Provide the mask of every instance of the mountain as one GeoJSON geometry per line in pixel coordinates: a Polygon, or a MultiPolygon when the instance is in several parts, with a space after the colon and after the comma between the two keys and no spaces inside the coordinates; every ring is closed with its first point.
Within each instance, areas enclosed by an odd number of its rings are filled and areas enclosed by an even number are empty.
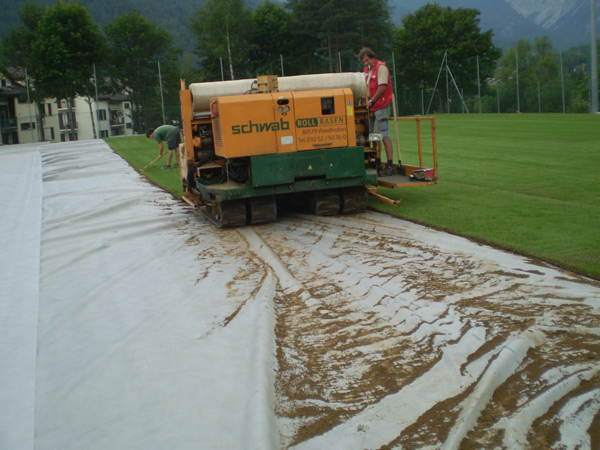
{"type": "MultiPolygon", "coordinates": [[[[571,46],[589,43],[591,38],[590,29],[590,17],[591,11],[590,0],[438,0],[434,2],[442,6],[473,8],[480,11],[480,27],[482,31],[494,30],[494,43],[503,49],[515,44],[521,38],[533,41],[537,36],[548,35],[556,47],[566,48],[571,46]]],[[[413,12],[431,1],[427,0],[392,0],[392,13],[394,22],[399,25],[403,16],[413,12]]],[[[600,0],[596,0],[597,18],[600,14],[600,0]]]]}
{"type": "MultiPolygon", "coordinates": [[[[504,49],[515,44],[520,37],[531,41],[540,36],[548,35],[557,49],[590,43],[590,0],[399,0],[391,0],[392,18],[396,25],[400,25],[402,17],[416,11],[427,3],[437,3],[443,6],[473,8],[480,11],[480,27],[482,31],[493,30],[495,44],[504,49]]],[[[131,10],[136,10],[150,21],[163,26],[171,33],[176,45],[182,48],[189,53],[193,51],[195,43],[188,24],[189,16],[207,0],[172,0],[165,2],[158,0],[79,0],[87,7],[95,21],[102,26],[131,10]]],[[[0,39],[4,36],[10,27],[20,25],[17,11],[26,2],[22,0],[2,0],[2,19],[0,23],[0,39]]],[[[29,0],[33,3],[45,6],[54,4],[56,0],[29,0]]],[[[246,7],[253,8],[263,0],[245,0],[246,7]]],[[[600,0],[596,0],[597,11],[600,16],[600,0]]],[[[273,0],[284,5],[286,0],[273,0]]],[[[596,29],[600,30],[600,22],[596,29]]]]}
{"type": "MultiPolygon", "coordinates": [[[[557,9],[562,5],[562,14],[558,17],[552,15],[548,16],[540,12],[532,11],[534,21],[549,30],[549,35],[553,36],[553,40],[566,46],[582,43],[590,43],[591,33],[591,22],[590,17],[591,13],[590,0],[571,0],[559,1],[555,0],[552,2],[557,3],[557,9]],[[569,8],[564,8],[569,5],[569,8]]],[[[596,16],[598,19],[600,8],[600,1],[596,0],[596,5],[597,9],[596,16]]],[[[597,21],[596,30],[600,30],[599,22],[597,21]]],[[[515,0],[510,1],[517,3],[515,0]]]]}

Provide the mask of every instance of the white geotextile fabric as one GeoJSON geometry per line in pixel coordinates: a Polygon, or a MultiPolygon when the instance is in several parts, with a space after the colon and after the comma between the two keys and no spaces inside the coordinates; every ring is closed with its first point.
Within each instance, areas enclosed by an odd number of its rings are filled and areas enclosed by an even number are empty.
{"type": "Polygon", "coordinates": [[[258,370],[257,363],[270,367],[271,332],[261,338],[260,328],[270,330],[271,311],[262,311],[261,292],[274,288],[268,281],[226,329],[213,321],[228,314],[224,286],[217,277],[202,280],[194,264],[199,251],[185,242],[211,224],[196,220],[189,236],[182,231],[190,218],[189,210],[159,189],[147,183],[102,141],[82,141],[65,144],[27,145],[0,148],[2,199],[0,352],[0,449],[64,449],[273,448],[270,419],[272,408],[270,372],[258,370]]]}
{"type": "Polygon", "coordinates": [[[42,184],[40,154],[36,147],[11,146],[0,149],[0,209],[1,213],[0,228],[0,449],[33,449],[35,380],[39,291],[41,215],[42,209],[42,184]]]}
{"type": "MultiPolygon", "coordinates": [[[[297,443],[297,448],[379,448],[395,441],[407,428],[418,426],[424,413],[458,398],[457,415],[441,448],[456,449],[471,430],[477,430],[479,415],[508,380],[520,377],[529,353],[540,353],[556,335],[588,340],[599,335],[596,318],[600,307],[600,289],[597,284],[467,240],[379,214],[318,218],[289,217],[270,225],[221,231],[142,177],[102,141],[81,141],[69,143],[0,147],[0,449],[260,449],[289,447],[295,438],[296,419],[312,401],[331,407],[308,391],[307,403],[298,403],[299,415],[276,415],[291,404],[275,387],[288,374],[303,370],[301,364],[279,367],[275,355],[294,357],[307,349],[319,348],[330,307],[357,319],[350,328],[382,322],[400,337],[369,329],[374,348],[353,347],[319,363],[346,361],[333,372],[343,388],[370,367],[370,358],[398,341],[409,347],[430,338],[440,357],[419,377],[348,415],[346,420],[297,443]],[[286,328],[301,332],[302,342],[275,342],[276,321],[286,314],[288,303],[294,314],[285,320],[286,328]],[[441,300],[421,295],[416,287],[441,280],[450,288],[441,300]],[[351,299],[352,310],[345,310],[334,290],[329,294],[313,283],[333,283],[351,299]],[[524,330],[510,308],[516,305],[536,321],[524,330]],[[506,303],[508,310],[487,321],[478,318],[506,303]],[[460,306],[461,301],[484,297],[489,305],[460,306]],[[378,243],[369,238],[375,229],[385,230],[378,243]],[[382,273],[382,263],[391,256],[395,258],[382,273]]],[[[494,424],[506,448],[523,448],[537,421],[559,404],[556,420],[560,425],[558,446],[592,448],[589,429],[600,408],[600,389],[595,385],[580,393],[579,385],[597,377],[600,370],[597,359],[569,362],[585,349],[569,342],[570,353],[559,358],[534,383],[548,386],[530,398],[525,390],[521,405],[494,424]]],[[[346,347],[345,327],[339,336],[346,347]]]]}

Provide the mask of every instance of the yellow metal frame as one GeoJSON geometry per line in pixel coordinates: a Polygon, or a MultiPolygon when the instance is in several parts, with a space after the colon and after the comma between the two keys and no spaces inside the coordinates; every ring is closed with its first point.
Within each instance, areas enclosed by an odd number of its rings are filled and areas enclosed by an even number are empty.
{"type": "MultiPolygon", "coordinates": [[[[404,117],[400,118],[395,118],[396,121],[412,121],[416,122],[416,126],[419,158],[419,166],[401,164],[405,171],[405,176],[408,177],[413,174],[414,171],[424,169],[426,168],[423,161],[423,147],[421,135],[421,121],[429,121],[431,124],[431,131],[432,145],[434,178],[430,181],[412,181],[404,183],[395,183],[391,181],[381,180],[383,179],[378,180],[378,185],[381,186],[390,188],[397,187],[409,187],[433,185],[438,183],[438,169],[437,154],[436,131],[436,121],[435,117],[404,117]]],[[[400,148],[398,148],[398,154],[400,157],[400,148]]]]}

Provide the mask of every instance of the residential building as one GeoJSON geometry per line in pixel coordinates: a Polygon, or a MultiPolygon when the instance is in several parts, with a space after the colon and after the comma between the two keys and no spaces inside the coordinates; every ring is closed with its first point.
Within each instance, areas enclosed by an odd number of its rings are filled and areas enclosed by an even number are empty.
{"type": "Polygon", "coordinates": [[[73,124],[69,123],[69,106],[66,100],[44,99],[41,105],[43,112],[43,138],[39,125],[40,111],[35,103],[27,101],[26,89],[22,86],[12,82],[0,73],[0,124],[2,136],[2,144],[30,143],[43,141],[54,142],[61,142],[73,140],[83,140],[133,134],[131,107],[130,103],[124,94],[109,95],[99,95],[97,99],[89,97],[77,97],[72,101],[71,106],[75,119],[73,124]]]}
{"type": "MultiPolygon", "coordinates": [[[[46,141],[59,142],[74,140],[83,140],[133,134],[130,104],[125,95],[118,94],[113,96],[98,96],[98,103],[94,98],[82,97],[76,97],[72,102],[71,106],[75,119],[72,129],[69,120],[69,108],[66,100],[61,100],[59,104],[55,99],[45,100],[43,104],[44,112],[44,136],[46,141]]],[[[29,104],[19,102],[16,107],[17,113],[17,120],[21,123],[36,123],[35,118],[31,118],[30,110],[37,114],[37,107],[29,108],[29,104]]],[[[27,127],[21,126],[19,130],[19,143],[32,142],[31,134],[26,132],[27,127]]],[[[35,140],[40,141],[39,132],[35,140]]]]}
{"type": "Polygon", "coordinates": [[[125,94],[117,94],[110,96],[100,95],[98,98],[98,107],[99,133],[101,138],[112,136],[133,135],[131,105],[125,94]]]}
{"type": "Polygon", "coordinates": [[[15,106],[16,100],[21,93],[21,88],[18,86],[13,84],[7,77],[0,73],[0,145],[15,144],[19,142],[18,137],[18,125],[15,106]]]}

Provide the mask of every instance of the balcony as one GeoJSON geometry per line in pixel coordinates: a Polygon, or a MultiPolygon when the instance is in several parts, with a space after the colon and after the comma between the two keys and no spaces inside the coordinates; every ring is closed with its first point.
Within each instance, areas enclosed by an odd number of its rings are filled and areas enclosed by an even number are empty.
{"type": "MultiPolygon", "coordinates": [[[[68,110],[68,103],[66,100],[62,100],[59,102],[57,102],[57,108],[59,111],[68,110]]],[[[72,110],[75,110],[75,103],[73,100],[71,103],[72,110]]]]}
{"type": "Polygon", "coordinates": [[[16,118],[11,118],[7,119],[4,119],[0,120],[0,128],[2,129],[17,128],[17,122],[16,118]]]}
{"type": "MultiPolygon", "coordinates": [[[[64,124],[60,120],[59,129],[62,131],[71,131],[70,125],[68,123],[64,124]]],[[[76,121],[72,130],[72,131],[76,131],[78,126],[76,121]]]]}
{"type": "Polygon", "coordinates": [[[110,120],[110,125],[113,126],[121,126],[125,125],[125,121],[124,117],[115,117],[110,120]]]}
{"type": "Polygon", "coordinates": [[[118,128],[125,127],[126,125],[126,117],[122,110],[118,109],[111,108],[110,110],[109,108],[109,115],[110,119],[109,123],[112,128],[118,128]]]}

